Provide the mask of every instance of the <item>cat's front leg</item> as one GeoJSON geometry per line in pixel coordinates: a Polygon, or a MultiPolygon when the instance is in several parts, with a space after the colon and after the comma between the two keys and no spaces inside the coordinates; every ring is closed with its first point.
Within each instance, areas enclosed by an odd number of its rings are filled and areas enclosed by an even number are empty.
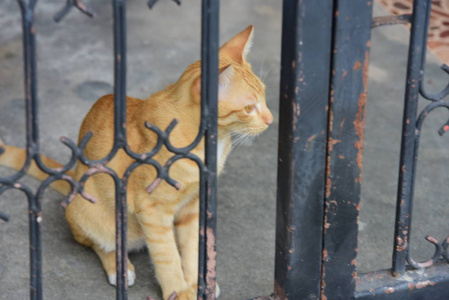
{"type": "Polygon", "coordinates": [[[148,247],[155,270],[156,276],[162,289],[164,299],[168,299],[173,292],[177,292],[178,300],[196,300],[196,290],[189,286],[184,278],[181,263],[181,259],[176,245],[175,236],[173,228],[173,216],[161,210],[157,210],[152,209],[146,209],[138,215],[138,219],[144,233],[146,242],[148,247]]]}
{"type": "Polygon", "coordinates": [[[178,246],[181,256],[183,270],[185,279],[188,284],[195,289],[197,289],[198,271],[198,258],[199,236],[199,200],[197,196],[195,199],[184,206],[175,218],[175,227],[178,246]]]}

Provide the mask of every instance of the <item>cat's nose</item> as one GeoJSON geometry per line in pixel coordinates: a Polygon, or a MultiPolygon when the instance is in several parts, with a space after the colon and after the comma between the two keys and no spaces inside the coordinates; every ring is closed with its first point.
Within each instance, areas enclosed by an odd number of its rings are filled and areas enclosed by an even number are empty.
{"type": "Polygon", "coordinates": [[[268,125],[271,125],[273,121],[273,117],[271,114],[269,115],[264,118],[264,122],[268,125]]]}

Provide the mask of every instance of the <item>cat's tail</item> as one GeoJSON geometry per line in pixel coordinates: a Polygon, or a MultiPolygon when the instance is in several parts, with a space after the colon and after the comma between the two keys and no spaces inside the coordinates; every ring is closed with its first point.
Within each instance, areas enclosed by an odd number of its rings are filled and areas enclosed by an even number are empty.
{"type": "MultiPolygon", "coordinates": [[[[26,153],[25,149],[20,148],[4,144],[0,138],[0,146],[3,147],[4,151],[0,156],[0,165],[8,167],[17,170],[21,169],[25,161],[26,157],[26,153]]],[[[27,169],[27,174],[32,176],[42,181],[48,177],[48,174],[40,170],[36,164],[33,159],[28,170],[27,169]]],[[[51,187],[64,195],[68,195],[71,190],[70,186],[65,180],[59,180],[54,182],[50,185],[51,187]]],[[[63,166],[61,164],[51,159],[41,155],[41,160],[47,167],[52,168],[59,168],[63,166]]],[[[74,177],[74,172],[70,170],[66,173],[70,176],[74,177]]]]}

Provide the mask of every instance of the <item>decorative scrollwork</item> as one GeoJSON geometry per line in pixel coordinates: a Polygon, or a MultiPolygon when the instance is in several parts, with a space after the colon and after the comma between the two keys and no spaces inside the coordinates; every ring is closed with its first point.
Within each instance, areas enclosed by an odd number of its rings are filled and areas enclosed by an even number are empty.
{"type": "MultiPolygon", "coordinates": [[[[443,99],[447,96],[449,95],[449,81],[448,83],[444,89],[438,93],[430,94],[426,91],[423,82],[423,80],[421,80],[420,87],[420,92],[421,96],[428,100],[433,101],[439,101],[443,99]]],[[[445,64],[441,64],[441,68],[445,73],[449,74],[449,67],[445,64]]],[[[424,74],[424,70],[421,70],[422,74],[424,74]]],[[[424,55],[425,55],[425,51],[423,50],[424,55]]]]}
{"type": "Polygon", "coordinates": [[[412,259],[410,255],[410,253],[408,253],[407,260],[409,264],[417,269],[426,268],[431,266],[438,261],[442,254],[443,250],[443,246],[439,243],[437,239],[429,235],[425,237],[426,240],[431,243],[435,246],[435,250],[433,256],[429,260],[422,262],[417,262],[412,259]]]}
{"type": "Polygon", "coordinates": [[[445,260],[449,263],[449,251],[448,253],[449,249],[448,250],[449,242],[449,237],[447,237],[444,241],[442,245],[443,246],[443,250],[442,255],[445,260]]]}
{"type": "MultiPolygon", "coordinates": [[[[423,78],[425,73],[427,37],[431,10],[431,0],[413,1],[413,10],[407,74],[407,84],[406,88],[402,140],[397,209],[397,215],[395,232],[396,238],[393,259],[393,274],[404,274],[406,262],[413,267],[419,269],[430,267],[436,263],[443,256],[449,263],[447,250],[449,241],[447,238],[441,245],[435,237],[427,236],[425,239],[434,245],[435,249],[433,256],[424,262],[416,262],[410,255],[410,231],[412,219],[412,206],[417,167],[420,138],[423,123],[427,116],[434,110],[441,107],[449,109],[449,101],[443,101],[449,94],[449,82],[440,92],[431,94],[426,91],[423,78]],[[419,95],[430,102],[417,116],[419,95]],[[409,241],[404,245],[400,246],[403,240],[409,241]]],[[[440,137],[449,130],[449,119],[438,130],[440,137]]],[[[440,68],[449,75],[449,66],[443,64],[440,68]]]]}
{"type": "Polygon", "coordinates": [[[82,0],[67,0],[65,5],[59,12],[55,14],[54,19],[55,22],[60,22],[70,11],[73,7],[77,8],[80,11],[86,15],[90,17],[94,17],[95,16],[95,12],[87,6],[84,4],[82,0]]]}
{"type": "MultiPolygon", "coordinates": [[[[207,249],[207,239],[214,240],[215,221],[209,217],[216,208],[215,192],[205,192],[206,187],[215,190],[216,180],[216,151],[205,151],[205,163],[197,155],[190,153],[204,138],[206,148],[216,146],[217,132],[216,121],[217,117],[218,57],[218,23],[213,26],[209,24],[218,21],[218,7],[216,3],[207,3],[204,16],[210,20],[204,23],[215,30],[202,30],[210,35],[202,37],[207,51],[202,53],[202,60],[208,62],[201,66],[208,71],[202,73],[203,87],[202,94],[207,95],[201,103],[201,119],[197,136],[191,144],[182,148],[174,147],[169,136],[179,121],[173,120],[164,131],[148,121],[143,125],[156,135],[154,148],[145,153],[137,153],[132,150],[126,139],[126,59],[125,0],[113,0],[114,24],[114,63],[115,70],[114,88],[114,144],[106,156],[97,160],[89,159],[84,152],[94,134],[89,131],[77,145],[67,137],[61,137],[60,141],[71,150],[71,159],[64,165],[53,169],[40,152],[39,143],[37,83],[35,31],[33,14],[37,0],[17,0],[21,11],[23,25],[25,74],[25,90],[27,133],[24,164],[14,175],[0,179],[0,194],[10,189],[18,189],[25,193],[29,202],[31,269],[30,274],[31,290],[36,299],[42,298],[42,284],[40,268],[42,258],[40,245],[41,199],[46,189],[54,182],[64,179],[70,186],[69,193],[61,204],[64,208],[78,195],[92,202],[98,201],[84,189],[87,181],[93,174],[102,173],[110,175],[114,181],[116,201],[116,250],[117,298],[125,299],[127,286],[126,256],[118,254],[127,252],[126,245],[127,219],[126,190],[129,178],[135,169],[143,165],[152,165],[156,171],[156,177],[146,189],[149,194],[164,180],[176,189],[181,189],[181,183],[170,177],[170,170],[174,163],[181,159],[189,159],[198,165],[200,172],[200,230],[207,233],[200,235],[200,240],[199,277],[198,288],[204,291],[206,286],[215,287],[215,278],[203,274],[215,269],[213,250],[207,249]],[[27,185],[17,182],[28,172],[30,167],[34,168],[33,160],[39,170],[48,175],[41,183],[35,193],[27,185]],[[121,149],[134,160],[128,167],[121,178],[108,164],[121,149]],[[166,161],[164,166],[153,157],[164,147],[174,155],[166,161]],[[79,178],[73,178],[69,172],[78,163],[86,165],[88,170],[79,178]]],[[[54,16],[57,23],[74,7],[90,17],[94,15],[93,11],[84,4],[83,0],[66,0],[65,7],[54,16]]],[[[10,216],[0,212],[0,219],[7,221],[10,216]]],[[[157,0],[149,0],[148,4],[151,8],[156,4],[157,0]]],[[[5,148],[0,145],[0,155],[5,155],[5,148]]],[[[177,294],[173,293],[169,299],[177,299],[177,294]]],[[[173,0],[179,5],[181,0],[173,0]]]]}
{"type": "MultiPolygon", "coordinates": [[[[154,6],[154,5],[160,0],[149,0],[147,3],[148,6],[151,10],[154,6]]],[[[176,4],[181,5],[181,1],[179,0],[171,0],[174,1],[176,4]]]]}

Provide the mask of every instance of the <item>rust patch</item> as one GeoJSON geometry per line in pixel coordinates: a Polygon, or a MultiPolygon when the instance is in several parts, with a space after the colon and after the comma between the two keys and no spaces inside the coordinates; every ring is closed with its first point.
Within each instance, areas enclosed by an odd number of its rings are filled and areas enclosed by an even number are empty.
{"type": "Polygon", "coordinates": [[[287,299],[286,294],[285,296],[285,292],[283,288],[283,286],[282,288],[276,280],[275,283],[274,291],[277,296],[278,294],[278,298],[285,300],[287,299]]]}
{"type": "Polygon", "coordinates": [[[293,130],[296,131],[296,125],[298,121],[298,117],[300,116],[300,107],[299,103],[292,102],[294,103],[292,103],[293,113],[294,111],[293,118],[293,130]]]}
{"type": "Polygon", "coordinates": [[[416,288],[419,289],[423,288],[430,285],[431,286],[433,286],[437,283],[427,280],[425,281],[423,281],[416,283],[416,288]]]}
{"type": "Polygon", "coordinates": [[[343,132],[343,128],[346,118],[343,118],[343,119],[340,124],[340,130],[338,135],[339,139],[341,137],[343,132]]]}
{"type": "Polygon", "coordinates": [[[358,139],[354,144],[354,145],[357,150],[356,158],[356,162],[359,168],[359,172],[358,181],[360,184],[362,181],[362,170],[363,158],[364,136],[365,114],[365,110],[367,90],[368,77],[369,57],[369,51],[365,51],[365,60],[363,66],[363,92],[360,94],[358,104],[358,110],[356,118],[353,122],[358,139]]]}
{"type": "Polygon", "coordinates": [[[330,157],[328,154],[327,158],[326,169],[326,188],[325,197],[328,198],[330,197],[331,193],[332,182],[330,176],[331,171],[330,162],[330,157]]]}
{"type": "Polygon", "coordinates": [[[345,70],[342,74],[341,80],[342,82],[347,75],[348,71],[348,70],[345,70]]]}
{"type": "Polygon", "coordinates": [[[357,264],[357,260],[355,259],[354,259],[351,261],[351,265],[355,266],[356,268],[357,264]]]}
{"type": "Polygon", "coordinates": [[[210,228],[206,228],[207,246],[207,267],[206,282],[212,286],[208,287],[208,288],[212,289],[212,294],[215,294],[215,289],[216,267],[216,261],[215,240],[215,236],[214,231],[210,228]]]}
{"type": "Polygon", "coordinates": [[[339,155],[338,157],[339,159],[343,159],[346,158],[342,155],[339,155]]]}
{"type": "MultiPolygon", "coordinates": [[[[321,283],[320,281],[321,288],[320,295],[321,295],[320,299],[323,300],[327,300],[327,298],[325,294],[325,289],[326,285],[325,280],[325,265],[323,262],[321,265],[321,283]]],[[[323,249],[322,254],[322,262],[327,261],[327,257],[328,253],[326,249],[323,249]]]]}
{"type": "Polygon", "coordinates": [[[411,290],[413,290],[415,287],[413,283],[409,283],[408,285],[408,289],[411,290]]]}
{"type": "Polygon", "coordinates": [[[311,137],[309,137],[307,141],[310,143],[311,142],[316,138],[316,134],[312,135],[311,137]]]}
{"type": "Polygon", "coordinates": [[[385,292],[386,294],[390,294],[394,292],[395,290],[396,289],[392,287],[388,287],[390,288],[387,288],[385,292]]]}
{"type": "Polygon", "coordinates": [[[406,249],[402,246],[399,246],[399,244],[396,248],[396,250],[400,252],[405,250],[406,249]]]}
{"type": "Polygon", "coordinates": [[[335,200],[330,200],[327,204],[327,206],[332,214],[335,215],[336,215],[337,208],[338,204],[336,200],[334,199],[335,200]]]}
{"type": "Polygon", "coordinates": [[[358,69],[362,66],[361,65],[360,61],[357,60],[354,65],[353,68],[353,70],[357,70],[358,69]]]}
{"type": "Polygon", "coordinates": [[[333,151],[333,146],[341,142],[341,140],[330,138],[332,137],[329,137],[328,144],[328,150],[329,152],[333,151]]]}
{"type": "Polygon", "coordinates": [[[325,249],[323,249],[322,252],[322,257],[323,261],[327,261],[328,253],[329,252],[325,249]]]}

